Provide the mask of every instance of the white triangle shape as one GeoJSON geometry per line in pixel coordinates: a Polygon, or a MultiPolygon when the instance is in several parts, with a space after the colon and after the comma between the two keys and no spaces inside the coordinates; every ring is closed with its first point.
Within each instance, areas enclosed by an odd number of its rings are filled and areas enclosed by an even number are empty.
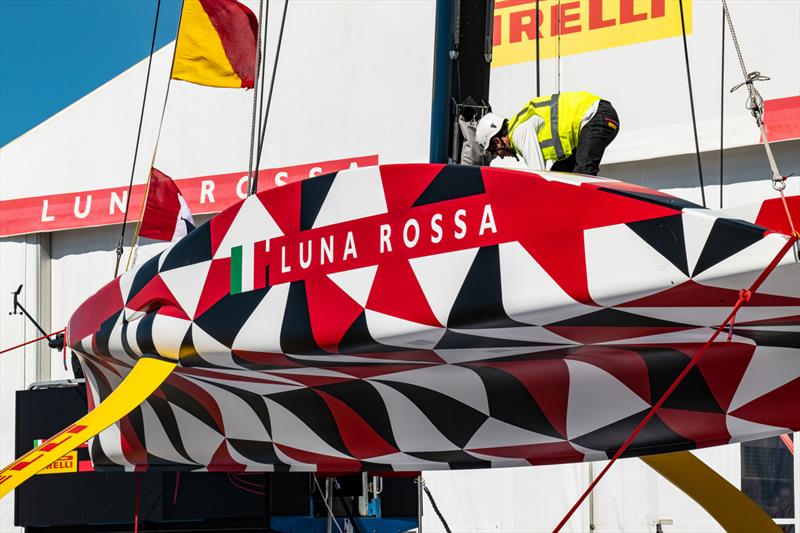
{"type": "Polygon", "coordinates": [[[728,412],[732,412],[758,398],[782,386],[791,381],[800,377],[800,355],[797,348],[789,348],[762,346],[757,346],[755,351],[731,401],[728,412]]]}
{"type": "Polygon", "coordinates": [[[340,288],[362,307],[365,307],[375,276],[377,269],[377,264],[371,266],[328,274],[328,277],[340,288]]]}
{"type": "Polygon", "coordinates": [[[545,343],[556,345],[560,344],[569,345],[577,345],[578,343],[560,336],[540,326],[523,326],[521,327],[497,328],[475,329],[452,329],[452,331],[462,334],[508,340],[514,340],[526,342],[545,343]]]}
{"type": "Polygon", "coordinates": [[[265,398],[270,416],[271,425],[273,433],[273,442],[297,449],[337,458],[350,458],[332,447],[291,411],[269,398],[265,398]]]}
{"type": "Polygon", "coordinates": [[[214,255],[214,259],[230,257],[232,247],[243,245],[251,245],[256,242],[267,240],[283,235],[283,233],[278,225],[256,196],[251,196],[244,200],[242,205],[214,255]]]}
{"type": "Polygon", "coordinates": [[[272,286],[239,331],[233,343],[233,349],[266,352],[281,352],[280,337],[289,291],[290,283],[286,283],[272,286]]]}
{"type": "Polygon", "coordinates": [[[499,245],[502,298],[504,308],[509,317],[520,322],[536,325],[543,325],[597,311],[596,307],[588,306],[574,300],[564,291],[522,246],[519,242],[510,242],[499,245]]]}
{"type": "Polygon", "coordinates": [[[231,355],[231,350],[212,337],[197,325],[192,323],[192,339],[194,347],[197,352],[202,358],[215,365],[226,368],[241,369],[241,366],[234,362],[231,355]]]}
{"type": "Polygon", "coordinates": [[[187,332],[193,323],[188,320],[160,314],[156,314],[153,321],[151,331],[153,344],[158,354],[169,359],[178,360],[181,346],[187,332]]]}
{"type": "Polygon", "coordinates": [[[698,209],[688,208],[683,210],[682,218],[688,270],[692,274],[717,217],[704,209],[698,209]]]}
{"type": "Polygon", "coordinates": [[[465,449],[475,449],[525,445],[534,444],[562,442],[562,439],[559,439],[527,430],[490,417],[484,423],[476,432],[465,447],[465,449]]]}
{"type": "Polygon", "coordinates": [[[420,452],[451,451],[459,449],[456,445],[449,441],[417,406],[404,395],[390,386],[371,380],[367,380],[379,393],[385,404],[395,438],[400,451],[408,453],[420,452]]]}
{"type": "Polygon", "coordinates": [[[405,383],[422,387],[444,394],[489,416],[489,405],[484,384],[478,375],[470,369],[453,365],[439,365],[437,366],[429,367],[382,375],[380,380],[405,383]]]}
{"type": "Polygon", "coordinates": [[[211,260],[169,270],[159,273],[160,276],[171,292],[175,297],[183,310],[190,318],[194,318],[197,307],[202,291],[199,287],[202,287],[207,277],[211,264],[211,260]]]}
{"type": "Polygon", "coordinates": [[[419,349],[433,349],[445,333],[446,329],[409,321],[367,309],[365,313],[368,329],[372,337],[379,342],[386,345],[419,349]]]}
{"type": "Polygon", "coordinates": [[[570,377],[567,417],[567,431],[569,439],[576,438],[628,417],[651,407],[629,388],[609,373],[593,365],[575,360],[566,360],[570,377]]]}
{"type": "Polygon", "coordinates": [[[192,459],[199,465],[206,466],[210,464],[216,451],[223,440],[223,436],[193,415],[177,405],[171,404],[174,413],[179,433],[181,437],[188,455],[192,459]]]}
{"type": "Polygon", "coordinates": [[[352,169],[338,172],[334,179],[314,222],[313,229],[352,220],[386,213],[387,209],[379,167],[375,166],[352,169]]]}
{"type": "Polygon", "coordinates": [[[620,224],[584,231],[587,278],[589,292],[593,300],[599,304],[609,307],[656,293],[680,284],[688,280],[688,276],[680,270],[626,225],[620,224]]]}
{"type": "Polygon", "coordinates": [[[790,431],[788,428],[779,428],[774,426],[766,425],[745,420],[734,416],[728,415],[726,418],[726,424],[728,432],[730,433],[732,442],[753,440],[781,434],[790,431]]]}
{"type": "Polygon", "coordinates": [[[435,317],[441,324],[446,326],[449,315],[455,300],[474,261],[478,248],[469,249],[456,251],[411,259],[410,263],[435,317]]]}

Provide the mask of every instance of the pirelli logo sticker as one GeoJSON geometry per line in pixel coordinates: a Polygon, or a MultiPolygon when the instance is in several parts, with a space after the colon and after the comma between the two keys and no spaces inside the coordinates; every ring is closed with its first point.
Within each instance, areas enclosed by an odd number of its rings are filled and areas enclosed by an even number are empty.
{"type": "MultiPolygon", "coordinates": [[[[676,0],[539,0],[538,34],[541,60],[557,57],[560,36],[561,57],[662,39],[681,35],[680,3],[676,0]]],[[[494,13],[493,52],[492,67],[533,61],[536,57],[535,48],[537,30],[537,0],[497,0],[494,13]]],[[[692,0],[684,0],[683,7],[687,35],[692,31],[692,0]]]]}
{"type": "MultiPolygon", "coordinates": [[[[74,473],[79,471],[79,466],[78,451],[74,450],[61,457],[39,472],[37,475],[46,474],[53,474],[74,473]]],[[[34,448],[38,448],[44,441],[44,439],[35,439],[33,443],[34,448]]]]}

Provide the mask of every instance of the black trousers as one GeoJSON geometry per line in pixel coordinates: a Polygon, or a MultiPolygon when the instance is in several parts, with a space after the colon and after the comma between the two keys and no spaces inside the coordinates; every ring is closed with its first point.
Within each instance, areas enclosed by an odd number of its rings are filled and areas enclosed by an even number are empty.
{"type": "Polygon", "coordinates": [[[592,119],[584,125],[579,136],[577,145],[570,156],[553,164],[551,171],[568,172],[591,175],[597,175],[599,171],[599,166],[606,148],[615,138],[619,129],[619,121],[617,113],[609,101],[599,100],[597,111],[592,119]]]}

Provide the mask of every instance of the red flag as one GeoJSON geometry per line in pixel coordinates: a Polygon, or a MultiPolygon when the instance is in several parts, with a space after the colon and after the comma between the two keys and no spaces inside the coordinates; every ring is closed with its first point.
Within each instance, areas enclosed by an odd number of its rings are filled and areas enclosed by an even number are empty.
{"type": "Polygon", "coordinates": [[[191,213],[186,202],[177,186],[171,178],[153,167],[143,215],[139,232],[139,236],[164,241],[176,241],[184,236],[195,227],[191,213]]]}

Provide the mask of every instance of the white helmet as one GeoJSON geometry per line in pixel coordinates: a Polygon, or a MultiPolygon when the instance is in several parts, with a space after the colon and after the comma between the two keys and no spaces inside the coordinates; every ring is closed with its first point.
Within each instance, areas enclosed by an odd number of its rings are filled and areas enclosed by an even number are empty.
{"type": "Polygon", "coordinates": [[[489,146],[491,140],[501,129],[506,119],[502,116],[493,112],[489,112],[482,117],[477,125],[475,139],[484,152],[489,146]]]}

